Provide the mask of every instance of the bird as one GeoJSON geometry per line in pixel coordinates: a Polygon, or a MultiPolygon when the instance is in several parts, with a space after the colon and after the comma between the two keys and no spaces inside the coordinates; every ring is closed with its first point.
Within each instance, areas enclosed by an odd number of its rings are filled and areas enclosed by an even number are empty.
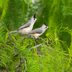
{"type": "Polygon", "coordinates": [[[40,36],[48,29],[48,25],[47,27],[44,23],[40,28],[37,28],[29,32],[29,36],[30,35],[36,39],[40,37],[38,36],[40,36]]]}
{"type": "Polygon", "coordinates": [[[37,19],[36,18],[35,16],[36,15],[32,16],[30,20],[25,24],[20,27],[16,30],[14,31],[9,32],[12,33],[17,33],[17,32],[23,35],[23,34],[27,34],[32,30],[35,23],[37,19]]]}

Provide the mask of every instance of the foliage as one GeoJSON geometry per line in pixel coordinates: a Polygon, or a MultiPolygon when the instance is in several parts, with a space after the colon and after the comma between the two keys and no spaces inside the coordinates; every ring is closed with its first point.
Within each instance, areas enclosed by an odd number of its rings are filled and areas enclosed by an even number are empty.
{"type": "Polygon", "coordinates": [[[0,0],[0,72],[72,72],[72,20],[71,22],[72,16],[72,0],[36,0],[35,3],[32,3],[33,0],[0,0]],[[44,23],[49,26],[49,28],[40,38],[40,39],[35,40],[24,35],[25,36],[21,36],[21,35],[16,33],[14,34],[7,34],[11,31],[18,29],[22,24],[27,22],[30,18],[31,16],[35,14],[36,12],[37,18],[37,22],[35,24],[34,28],[36,28],[42,25],[42,23],[44,23]]]}

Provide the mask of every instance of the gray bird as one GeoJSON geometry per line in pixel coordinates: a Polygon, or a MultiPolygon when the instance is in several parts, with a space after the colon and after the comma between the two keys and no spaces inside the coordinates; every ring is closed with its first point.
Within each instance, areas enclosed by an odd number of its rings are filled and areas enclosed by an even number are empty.
{"type": "Polygon", "coordinates": [[[35,29],[30,32],[29,35],[30,35],[35,38],[36,38],[36,39],[40,36],[47,30],[48,26],[47,27],[44,23],[40,28],[35,29]]]}
{"type": "Polygon", "coordinates": [[[32,16],[30,20],[25,24],[18,28],[18,30],[12,31],[9,33],[13,33],[17,32],[21,34],[27,34],[32,30],[35,23],[37,19],[36,20],[35,16],[36,15],[32,16]]]}

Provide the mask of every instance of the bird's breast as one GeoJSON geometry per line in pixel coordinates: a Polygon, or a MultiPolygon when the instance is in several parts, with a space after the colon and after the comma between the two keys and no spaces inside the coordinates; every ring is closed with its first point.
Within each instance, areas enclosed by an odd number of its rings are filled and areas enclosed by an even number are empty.
{"type": "Polygon", "coordinates": [[[35,34],[30,34],[33,36],[37,39],[40,35],[41,34],[33,33],[35,34]]]}
{"type": "Polygon", "coordinates": [[[28,34],[32,29],[29,27],[19,30],[19,33],[26,34],[28,34]]]}

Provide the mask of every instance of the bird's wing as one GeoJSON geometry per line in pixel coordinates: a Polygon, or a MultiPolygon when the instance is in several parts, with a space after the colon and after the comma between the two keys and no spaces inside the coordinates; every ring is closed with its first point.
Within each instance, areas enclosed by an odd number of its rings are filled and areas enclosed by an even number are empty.
{"type": "Polygon", "coordinates": [[[42,30],[40,28],[32,30],[29,34],[33,34],[38,33],[38,34],[42,33],[42,30]]]}
{"type": "Polygon", "coordinates": [[[31,23],[29,22],[31,21],[28,22],[19,28],[19,30],[25,28],[29,27],[31,23]]]}

